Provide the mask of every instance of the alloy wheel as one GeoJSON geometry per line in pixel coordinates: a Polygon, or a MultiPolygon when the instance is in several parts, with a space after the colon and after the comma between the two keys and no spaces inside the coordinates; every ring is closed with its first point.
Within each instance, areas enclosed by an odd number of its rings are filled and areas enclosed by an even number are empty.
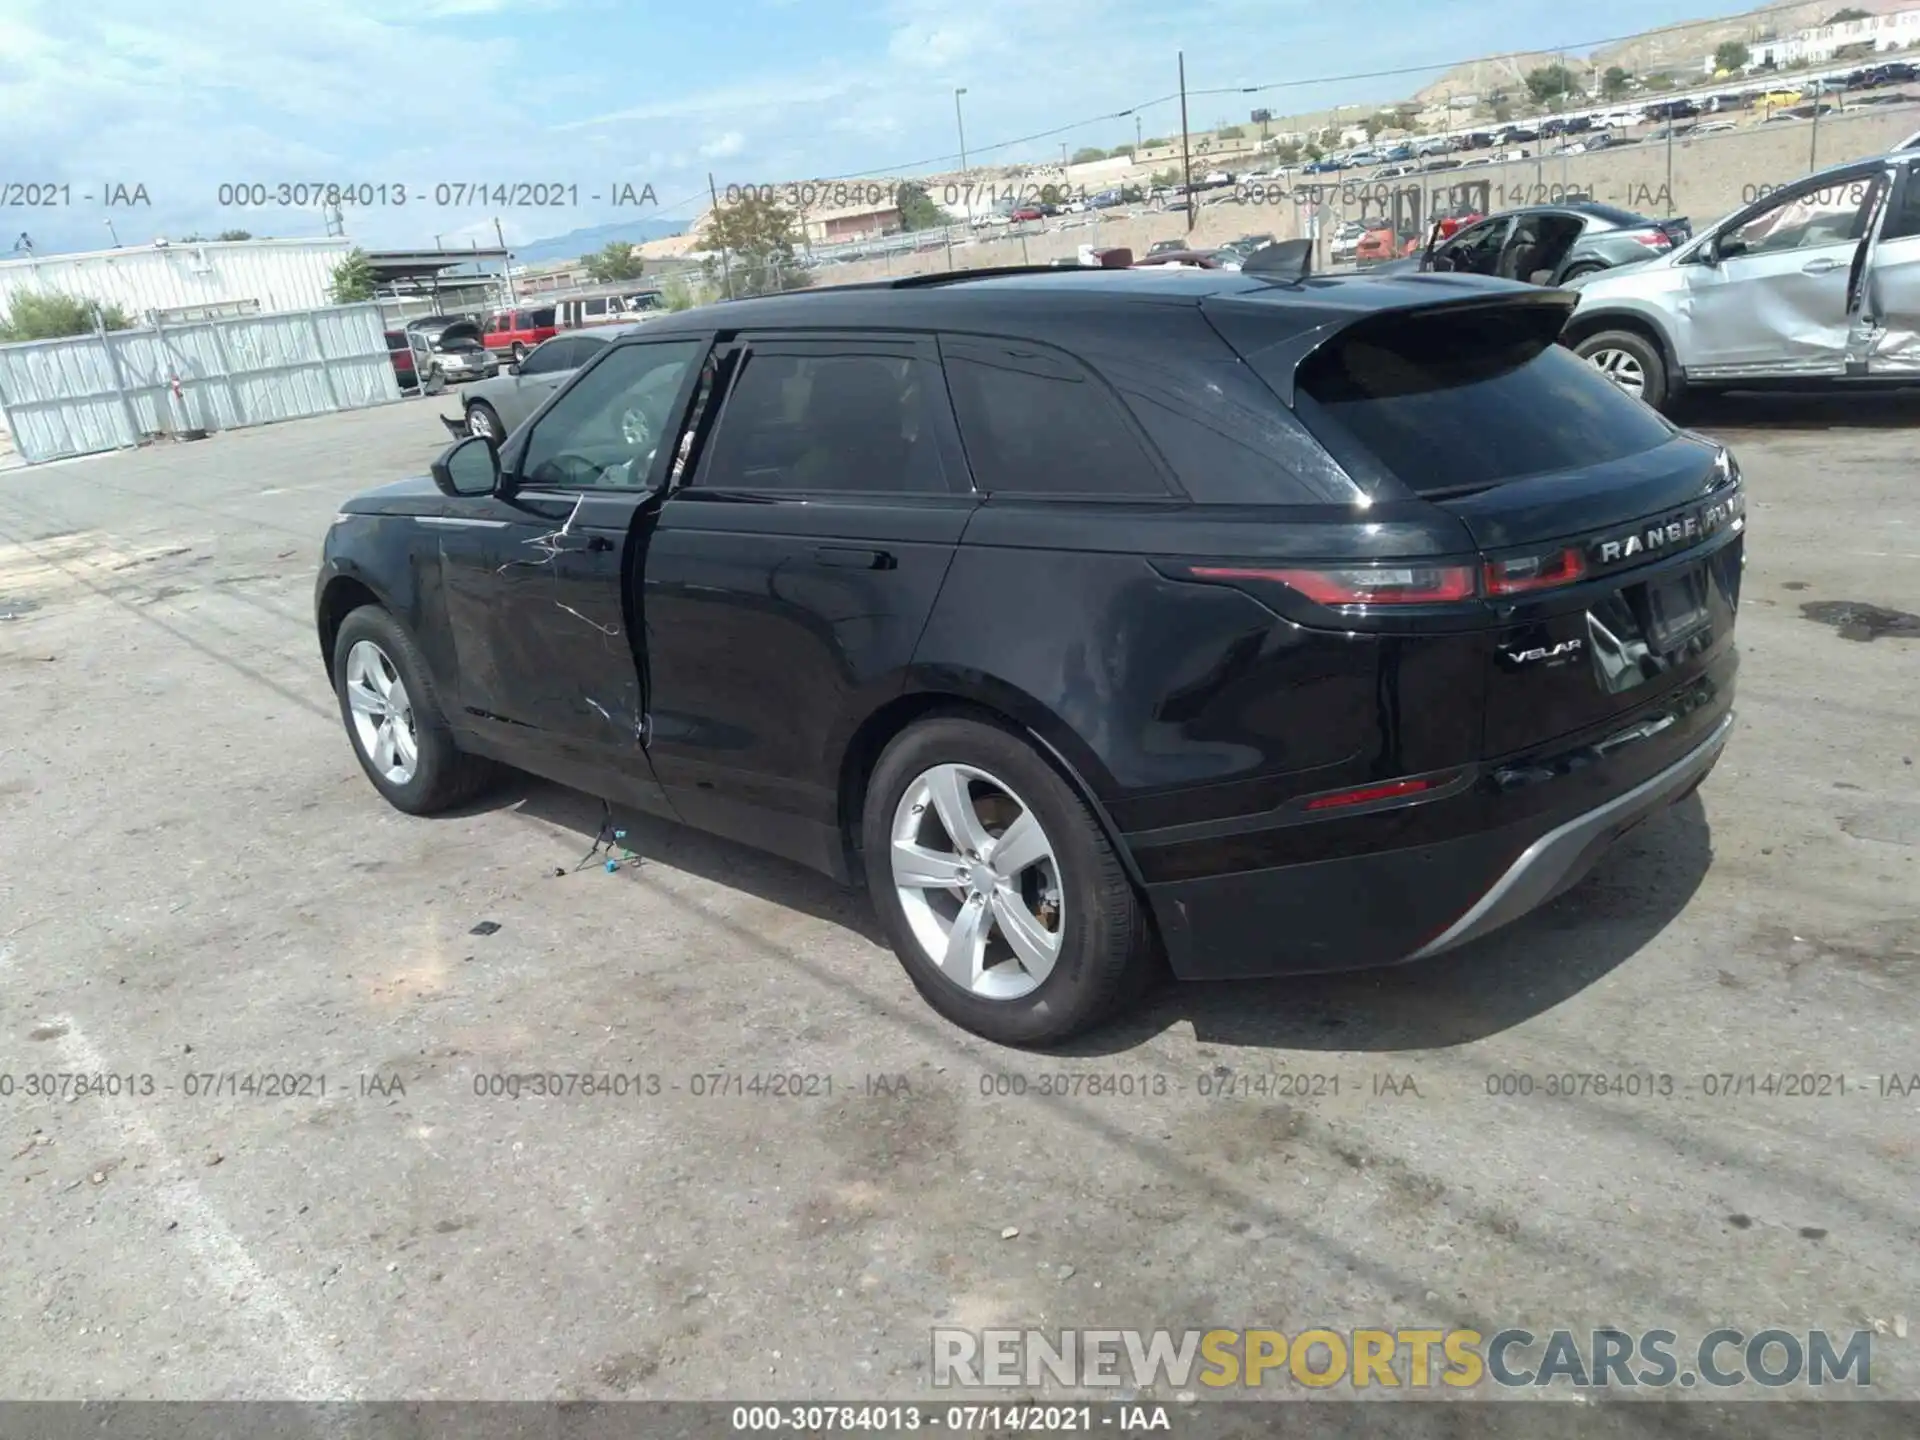
{"type": "Polygon", "coordinates": [[[356,737],[363,754],[388,783],[405,786],[413,779],[419,760],[417,731],[412,701],[396,668],[385,652],[371,640],[360,640],[349,649],[346,666],[347,699],[356,737]]]}
{"type": "Polygon", "coordinates": [[[1644,397],[1646,379],[1643,367],[1638,359],[1624,350],[1609,347],[1594,351],[1587,357],[1592,364],[1623,390],[1637,398],[1644,397]]]}
{"type": "Polygon", "coordinates": [[[909,785],[895,810],[889,857],[898,900],[921,951],[949,982],[984,999],[1017,1000],[1030,994],[1047,980],[1060,956],[1066,918],[1059,867],[1053,846],[1034,810],[1007,785],[981,768],[947,763],[926,770],[909,785]]]}
{"type": "Polygon", "coordinates": [[[487,411],[478,406],[469,409],[467,416],[468,428],[470,434],[489,439],[494,438],[492,424],[487,411]]]}

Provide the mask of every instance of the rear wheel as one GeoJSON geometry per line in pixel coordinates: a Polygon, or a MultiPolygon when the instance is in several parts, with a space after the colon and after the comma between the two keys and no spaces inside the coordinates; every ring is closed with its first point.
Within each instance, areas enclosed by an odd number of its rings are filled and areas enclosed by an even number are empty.
{"type": "Polygon", "coordinates": [[[449,808],[479,793],[500,772],[489,762],[458,750],[423,660],[404,628],[386,610],[370,605],[353,610],[342,623],[335,638],[333,674],[342,717],[357,757],[371,782],[390,803],[407,814],[425,815],[449,808]]]}
{"type": "Polygon", "coordinates": [[[526,351],[523,343],[516,340],[511,345],[511,358],[514,364],[520,363],[524,358],[526,351]]]}
{"type": "Polygon", "coordinates": [[[1628,331],[1603,331],[1588,337],[1575,346],[1575,353],[1592,364],[1619,387],[1657,409],[1664,409],[1668,396],[1668,377],[1664,359],[1656,345],[1640,334],[1628,331]]]}
{"type": "Polygon", "coordinates": [[[943,717],[920,722],[902,733],[884,752],[870,782],[863,819],[867,880],[895,952],[921,995],[947,1018],[983,1037],[1008,1045],[1040,1045],[1062,1040],[1099,1022],[1150,973],[1151,939],[1146,913],[1098,822],[1076,792],[1028,743],[1007,729],[965,718],[943,717]]]}

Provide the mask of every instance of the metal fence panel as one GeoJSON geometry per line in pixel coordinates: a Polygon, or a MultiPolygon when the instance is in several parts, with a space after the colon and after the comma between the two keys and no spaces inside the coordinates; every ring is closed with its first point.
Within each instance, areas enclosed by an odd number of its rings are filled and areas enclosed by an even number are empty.
{"type": "Polygon", "coordinates": [[[0,411],[22,457],[31,463],[135,445],[145,438],[238,428],[384,403],[400,398],[378,305],[360,305],[169,324],[56,340],[0,345],[0,411]]]}

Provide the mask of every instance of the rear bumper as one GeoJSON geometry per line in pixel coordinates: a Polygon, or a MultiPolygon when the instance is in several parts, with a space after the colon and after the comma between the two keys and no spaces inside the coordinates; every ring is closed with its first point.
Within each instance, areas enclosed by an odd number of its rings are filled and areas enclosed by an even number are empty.
{"type": "Polygon", "coordinates": [[[1575,809],[1538,813],[1518,822],[1424,844],[1146,886],[1175,974],[1184,979],[1250,978],[1371,968],[1431,956],[1481,938],[1554,898],[1580,880],[1607,848],[1638,823],[1686,796],[1709,773],[1724,748],[1734,718],[1725,704],[1697,719],[1682,754],[1595,803],[1590,791],[1575,809]]]}

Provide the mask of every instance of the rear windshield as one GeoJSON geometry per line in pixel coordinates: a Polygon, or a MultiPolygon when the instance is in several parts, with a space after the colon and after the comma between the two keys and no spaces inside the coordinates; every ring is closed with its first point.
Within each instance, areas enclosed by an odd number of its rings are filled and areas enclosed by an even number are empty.
{"type": "Polygon", "coordinates": [[[1549,307],[1512,306],[1468,312],[1384,313],[1349,327],[1307,359],[1296,374],[1297,410],[1314,434],[1351,471],[1383,470],[1419,495],[1465,494],[1528,476],[1602,464],[1654,449],[1675,433],[1651,409],[1630,397],[1589,364],[1554,342],[1563,316],[1549,307]]]}

